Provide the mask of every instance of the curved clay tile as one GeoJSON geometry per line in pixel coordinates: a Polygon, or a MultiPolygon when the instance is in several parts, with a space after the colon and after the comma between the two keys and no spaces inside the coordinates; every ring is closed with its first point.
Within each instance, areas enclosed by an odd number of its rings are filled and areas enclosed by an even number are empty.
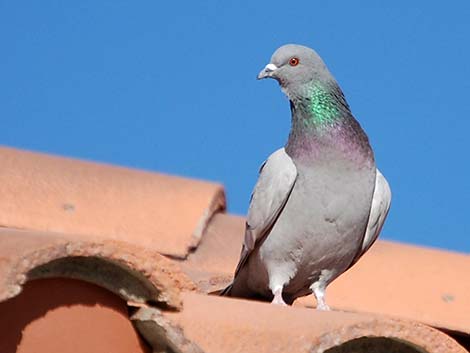
{"type": "Polygon", "coordinates": [[[212,183],[83,161],[2,147],[0,151],[0,218],[0,225],[6,227],[75,234],[80,234],[87,237],[98,237],[129,242],[175,257],[184,258],[199,242],[208,222],[214,213],[225,208],[225,196],[221,185],[212,183]]]}
{"type": "Polygon", "coordinates": [[[282,352],[311,353],[377,352],[430,353],[463,353],[467,352],[456,341],[440,331],[419,323],[393,319],[382,316],[341,312],[320,312],[309,309],[283,307],[262,303],[190,293],[184,293],[184,310],[177,312],[165,313],[166,322],[161,322],[163,329],[169,323],[179,326],[187,339],[195,343],[205,352],[233,353],[240,352],[248,353],[253,352],[261,353],[282,352]]]}
{"type": "Polygon", "coordinates": [[[192,282],[180,270],[177,264],[154,251],[145,249],[131,244],[112,240],[92,241],[84,239],[81,235],[67,235],[0,228],[0,301],[13,297],[21,291],[21,286],[28,280],[41,278],[64,277],[80,279],[97,284],[108,289],[126,300],[139,303],[156,302],[168,307],[180,308],[181,302],[179,294],[182,289],[190,290],[194,289],[192,282]]]}

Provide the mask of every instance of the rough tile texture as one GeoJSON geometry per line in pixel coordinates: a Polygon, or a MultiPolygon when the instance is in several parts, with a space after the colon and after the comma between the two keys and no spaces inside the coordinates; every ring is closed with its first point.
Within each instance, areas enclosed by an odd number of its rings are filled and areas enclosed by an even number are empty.
{"type": "Polygon", "coordinates": [[[80,281],[65,279],[48,279],[28,282],[20,295],[4,302],[0,303],[0,353],[39,353],[43,352],[80,353],[100,353],[104,352],[125,353],[152,352],[139,336],[128,319],[126,303],[111,293],[97,286],[80,281]]]}
{"type": "Polygon", "coordinates": [[[166,318],[164,314],[157,308],[146,307],[138,310],[131,318],[139,331],[146,340],[152,347],[155,352],[189,353],[205,353],[198,345],[191,341],[186,337],[182,328],[166,318]]]}
{"type": "Polygon", "coordinates": [[[176,308],[181,306],[179,294],[182,289],[190,290],[194,289],[194,285],[179,269],[177,264],[154,251],[144,249],[131,244],[112,240],[92,241],[80,235],[44,233],[0,228],[0,301],[13,297],[21,292],[21,287],[27,280],[39,278],[56,277],[65,277],[82,279],[99,285],[110,290],[128,301],[144,303],[149,301],[176,308]]]}
{"type": "MultiPolygon", "coordinates": [[[[371,315],[340,312],[319,312],[304,308],[292,308],[275,306],[265,303],[259,303],[242,300],[209,296],[193,293],[183,294],[184,310],[180,312],[168,312],[163,315],[175,324],[183,328],[186,338],[196,343],[207,353],[214,352],[246,352],[268,353],[277,352],[302,352],[321,353],[348,342],[365,337],[385,338],[378,346],[384,352],[383,347],[388,345],[391,350],[406,347],[413,353],[425,352],[432,353],[462,353],[466,351],[450,337],[437,330],[421,324],[371,315]]],[[[375,343],[364,341],[349,343],[360,347],[367,347],[375,343]]],[[[368,352],[362,349],[355,352],[368,352]]],[[[352,352],[350,349],[343,352],[352,352]]]]}
{"type": "Polygon", "coordinates": [[[123,168],[7,148],[0,148],[0,213],[0,226],[16,228],[104,237],[122,241],[130,241],[146,248],[177,257],[185,257],[190,249],[197,246],[207,223],[215,211],[225,208],[224,190],[220,185],[206,182],[123,168]]]}
{"type": "Polygon", "coordinates": [[[181,261],[180,265],[184,272],[197,284],[199,289],[204,292],[212,292],[220,289],[230,282],[239,259],[244,232],[245,223],[245,219],[241,217],[219,213],[215,215],[210,223],[202,240],[196,251],[192,252],[185,261],[181,261]]]}

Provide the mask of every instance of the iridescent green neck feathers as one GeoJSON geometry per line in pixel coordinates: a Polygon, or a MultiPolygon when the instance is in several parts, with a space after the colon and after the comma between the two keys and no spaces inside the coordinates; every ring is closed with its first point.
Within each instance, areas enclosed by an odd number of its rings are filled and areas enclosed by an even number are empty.
{"type": "Polygon", "coordinates": [[[292,113],[292,126],[286,146],[287,153],[294,158],[308,160],[322,158],[345,158],[360,161],[369,163],[374,160],[367,137],[359,124],[353,116],[341,90],[335,81],[331,80],[320,80],[301,86],[297,86],[294,91],[290,86],[289,95],[292,113]]]}
{"type": "Polygon", "coordinates": [[[322,82],[315,82],[303,87],[301,91],[291,96],[291,107],[292,111],[294,128],[302,129],[322,131],[338,124],[343,119],[350,115],[350,110],[341,91],[335,82],[330,83],[322,82]]]}

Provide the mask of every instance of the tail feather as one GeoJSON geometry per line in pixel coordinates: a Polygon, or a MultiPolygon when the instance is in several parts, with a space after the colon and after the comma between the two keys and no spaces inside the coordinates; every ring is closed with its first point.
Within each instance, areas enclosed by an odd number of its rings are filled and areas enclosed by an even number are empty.
{"type": "Polygon", "coordinates": [[[229,285],[218,294],[221,296],[231,296],[232,289],[233,285],[233,283],[232,283],[229,285]]]}

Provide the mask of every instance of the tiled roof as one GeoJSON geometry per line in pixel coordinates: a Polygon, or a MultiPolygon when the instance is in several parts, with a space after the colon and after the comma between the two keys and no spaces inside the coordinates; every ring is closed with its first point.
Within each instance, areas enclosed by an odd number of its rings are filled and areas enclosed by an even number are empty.
{"type": "Polygon", "coordinates": [[[4,148],[0,148],[0,158],[2,169],[0,173],[0,224],[5,227],[64,233],[72,233],[87,237],[102,237],[128,242],[132,236],[132,243],[161,253],[178,257],[185,257],[190,249],[197,246],[210,217],[215,211],[224,209],[225,203],[223,188],[219,185],[211,183],[123,168],[4,148]],[[179,217],[174,217],[177,209],[179,217]]]}
{"type": "Polygon", "coordinates": [[[223,213],[225,205],[223,188],[216,184],[0,147],[0,276],[0,337],[0,352],[20,352],[53,351],[67,343],[70,352],[116,351],[121,352],[148,352],[150,346],[155,351],[182,352],[363,352],[372,351],[429,352],[466,352],[462,344],[469,350],[470,324],[470,285],[467,281],[470,257],[466,255],[390,242],[379,241],[359,263],[330,286],[327,293],[333,312],[318,312],[310,308],[314,303],[313,298],[307,297],[286,308],[258,302],[221,297],[207,293],[219,290],[229,282],[238,259],[244,227],[244,218],[223,213]]]}
{"type": "MultiPolygon", "coordinates": [[[[186,337],[199,345],[206,352],[305,352],[320,353],[350,341],[368,337],[397,338],[410,344],[424,348],[426,352],[463,352],[461,348],[455,345],[454,340],[437,330],[422,324],[366,314],[339,312],[323,312],[307,309],[278,307],[268,304],[188,293],[184,293],[183,297],[185,309],[179,312],[166,313],[166,317],[172,322],[184,328],[186,337]]],[[[357,348],[374,344],[365,339],[351,344],[357,348]]]]}
{"type": "Polygon", "coordinates": [[[179,293],[181,289],[191,290],[195,288],[191,280],[181,271],[176,263],[158,253],[128,242],[116,241],[112,239],[101,239],[91,240],[81,235],[19,230],[8,228],[0,228],[0,300],[7,300],[20,293],[22,285],[28,280],[40,278],[63,277],[76,278],[100,285],[114,292],[125,300],[140,303],[145,303],[149,301],[161,302],[168,306],[177,308],[181,306],[179,293]]]}

